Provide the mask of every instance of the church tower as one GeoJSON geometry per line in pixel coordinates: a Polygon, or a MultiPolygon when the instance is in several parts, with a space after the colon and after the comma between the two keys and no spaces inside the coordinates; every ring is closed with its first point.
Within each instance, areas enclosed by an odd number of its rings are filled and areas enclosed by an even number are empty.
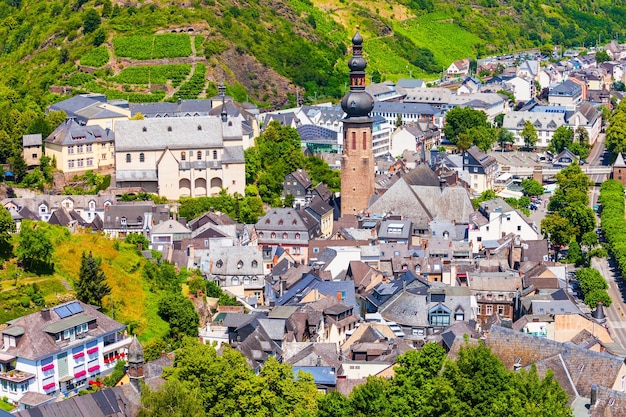
{"type": "Polygon", "coordinates": [[[374,159],[372,147],[372,128],[373,120],[369,115],[373,107],[374,101],[371,95],[365,91],[365,70],[367,63],[362,54],[362,45],[363,39],[358,31],[352,39],[353,55],[348,62],[350,70],[350,91],[342,98],[341,105],[346,116],[343,120],[343,153],[341,159],[341,215],[357,215],[367,209],[370,198],[374,193],[374,159]]]}
{"type": "Polygon", "coordinates": [[[128,353],[127,357],[128,363],[128,374],[131,383],[135,388],[140,393],[141,387],[140,380],[144,380],[144,372],[143,368],[144,362],[144,352],[142,347],[140,343],[135,336],[131,342],[128,348],[128,353]]]}

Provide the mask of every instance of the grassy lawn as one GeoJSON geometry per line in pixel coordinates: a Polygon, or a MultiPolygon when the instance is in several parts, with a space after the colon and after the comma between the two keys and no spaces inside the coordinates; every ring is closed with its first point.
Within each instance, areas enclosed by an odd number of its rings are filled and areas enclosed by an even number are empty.
{"type": "Polygon", "coordinates": [[[0,409],[9,412],[15,409],[15,406],[11,404],[4,400],[0,400],[0,409]]]}

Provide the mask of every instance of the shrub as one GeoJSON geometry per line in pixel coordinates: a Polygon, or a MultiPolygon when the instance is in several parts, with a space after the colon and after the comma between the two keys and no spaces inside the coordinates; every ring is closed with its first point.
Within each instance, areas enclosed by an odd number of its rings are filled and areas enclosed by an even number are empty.
{"type": "Polygon", "coordinates": [[[105,46],[99,46],[99,47],[92,49],[87,53],[81,57],[80,61],[81,65],[96,67],[101,67],[108,63],[110,58],[108,50],[105,46]]]}
{"type": "Polygon", "coordinates": [[[114,48],[116,56],[122,57],[126,57],[139,60],[181,57],[186,57],[191,55],[191,44],[190,37],[186,34],[161,34],[147,36],[137,35],[117,37],[113,39],[114,48]]]}

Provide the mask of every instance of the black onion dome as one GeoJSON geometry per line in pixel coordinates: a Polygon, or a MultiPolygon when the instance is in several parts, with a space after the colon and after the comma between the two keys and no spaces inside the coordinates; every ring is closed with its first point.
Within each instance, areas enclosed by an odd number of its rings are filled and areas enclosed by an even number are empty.
{"type": "Polygon", "coordinates": [[[352,39],[353,46],[354,45],[362,45],[363,39],[359,32],[357,31],[352,39]]]}
{"type": "Polygon", "coordinates": [[[367,93],[363,91],[350,91],[342,98],[341,105],[344,112],[351,117],[368,116],[372,110],[374,105],[372,97],[367,93]]]}
{"type": "Polygon", "coordinates": [[[348,67],[353,71],[364,71],[367,65],[367,61],[361,56],[353,56],[348,62],[348,67]]]}

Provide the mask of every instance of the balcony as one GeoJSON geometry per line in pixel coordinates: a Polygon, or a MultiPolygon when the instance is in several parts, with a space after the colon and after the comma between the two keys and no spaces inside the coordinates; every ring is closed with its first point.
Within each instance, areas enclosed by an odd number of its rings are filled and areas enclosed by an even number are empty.
{"type": "Polygon", "coordinates": [[[103,349],[102,350],[102,354],[104,354],[117,350],[121,348],[126,348],[131,343],[132,339],[130,338],[126,338],[115,342],[106,342],[105,340],[105,345],[103,349]]]}
{"type": "Polygon", "coordinates": [[[5,380],[10,382],[19,383],[23,382],[35,377],[35,375],[30,373],[25,372],[16,370],[12,370],[4,372],[0,372],[0,379],[5,380]]]}

